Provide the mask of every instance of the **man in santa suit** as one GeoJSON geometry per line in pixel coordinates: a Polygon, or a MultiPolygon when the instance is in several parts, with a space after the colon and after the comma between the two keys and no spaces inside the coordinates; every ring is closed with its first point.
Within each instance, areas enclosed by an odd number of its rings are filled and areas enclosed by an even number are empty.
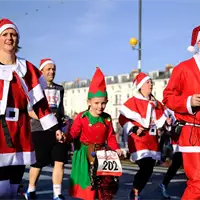
{"type": "Polygon", "coordinates": [[[181,200],[195,200],[200,199],[200,139],[199,141],[200,135],[200,54],[199,50],[200,46],[200,25],[199,27],[194,28],[192,34],[191,45],[188,50],[195,53],[193,57],[190,59],[182,62],[175,67],[173,71],[167,86],[164,91],[163,96],[164,96],[163,103],[169,108],[174,111],[176,119],[179,120],[182,125],[182,129],[180,132],[180,136],[178,146],[178,150],[182,153],[183,157],[184,169],[186,174],[188,178],[187,186],[181,200]],[[196,51],[194,46],[197,44],[198,48],[196,51]]]}
{"type": "MultiPolygon", "coordinates": [[[[31,166],[29,174],[29,186],[27,191],[25,195],[28,199],[36,199],[36,185],[40,175],[42,168],[52,163],[54,164],[52,176],[53,188],[53,195],[55,200],[60,200],[65,198],[61,193],[61,188],[64,172],[64,164],[66,160],[67,150],[68,144],[64,143],[57,142],[54,133],[52,133],[51,129],[47,130],[43,130],[40,122],[35,112],[29,109],[29,114],[31,118],[31,129],[34,147],[35,147],[36,157],[37,162],[32,165],[31,166]]],[[[41,70],[47,83],[47,85],[44,90],[49,106],[51,110],[55,115],[59,123],[60,130],[63,130],[64,122],[64,108],[63,104],[64,90],[63,86],[59,85],[54,82],[56,71],[56,64],[52,59],[46,58],[41,60],[39,69],[41,70]]]]}
{"type": "Polygon", "coordinates": [[[45,130],[50,128],[55,134],[57,139],[61,142],[63,138],[63,134],[59,129],[57,120],[54,115],[51,113],[46,99],[43,90],[45,83],[42,73],[32,64],[26,60],[16,56],[16,53],[19,49],[19,31],[14,23],[7,19],[1,19],[0,22],[0,199],[14,199],[16,198],[18,186],[23,176],[25,165],[30,165],[35,163],[35,153],[32,141],[29,116],[27,109],[29,103],[37,115],[42,125],[45,130]]]}

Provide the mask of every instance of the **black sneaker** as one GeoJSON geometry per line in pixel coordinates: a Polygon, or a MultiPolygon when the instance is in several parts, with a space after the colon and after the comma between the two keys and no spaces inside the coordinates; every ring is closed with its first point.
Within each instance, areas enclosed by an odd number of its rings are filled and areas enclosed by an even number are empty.
{"type": "Polygon", "coordinates": [[[24,195],[24,196],[26,199],[27,200],[36,200],[36,192],[35,191],[33,192],[26,192],[24,195]]]}

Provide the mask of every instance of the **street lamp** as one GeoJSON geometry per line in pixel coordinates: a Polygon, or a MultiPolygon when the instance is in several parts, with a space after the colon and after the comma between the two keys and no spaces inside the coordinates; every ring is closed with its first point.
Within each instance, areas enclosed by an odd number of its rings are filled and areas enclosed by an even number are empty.
{"type": "Polygon", "coordinates": [[[142,46],[141,48],[142,44],[141,42],[142,40],[142,0],[138,0],[139,2],[139,8],[138,23],[138,33],[139,37],[137,42],[137,39],[135,38],[131,38],[129,42],[132,47],[133,50],[138,50],[138,70],[140,73],[141,69],[141,60],[142,46]],[[138,48],[135,48],[135,47],[137,44],[138,43],[138,48]]]}

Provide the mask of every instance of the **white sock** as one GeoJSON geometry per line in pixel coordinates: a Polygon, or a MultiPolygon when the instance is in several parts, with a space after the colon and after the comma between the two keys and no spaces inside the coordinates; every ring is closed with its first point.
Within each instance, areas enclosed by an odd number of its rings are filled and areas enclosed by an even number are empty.
{"type": "Polygon", "coordinates": [[[17,198],[17,192],[19,185],[20,184],[10,184],[10,189],[11,197],[10,198],[14,200],[15,199],[17,198]]]}
{"type": "Polygon", "coordinates": [[[54,198],[58,197],[61,193],[61,185],[59,184],[53,184],[53,188],[54,198]]]}
{"type": "Polygon", "coordinates": [[[36,191],[36,187],[29,184],[28,191],[28,192],[32,192],[36,191]]]}

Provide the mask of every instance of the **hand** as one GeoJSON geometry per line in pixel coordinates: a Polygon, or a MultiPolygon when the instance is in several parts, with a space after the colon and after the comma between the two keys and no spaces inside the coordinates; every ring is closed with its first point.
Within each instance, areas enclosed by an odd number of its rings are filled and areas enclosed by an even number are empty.
{"type": "Polygon", "coordinates": [[[58,142],[63,143],[66,141],[66,137],[64,133],[62,131],[58,130],[56,132],[56,138],[58,142]]]}
{"type": "Polygon", "coordinates": [[[136,133],[139,137],[140,136],[144,130],[144,128],[143,127],[139,127],[136,133]]]}
{"type": "Polygon", "coordinates": [[[116,149],[115,151],[117,152],[118,156],[121,156],[123,152],[121,149],[116,149]]]}
{"type": "Polygon", "coordinates": [[[200,94],[194,94],[191,99],[191,106],[194,107],[200,106],[200,94]]]}

